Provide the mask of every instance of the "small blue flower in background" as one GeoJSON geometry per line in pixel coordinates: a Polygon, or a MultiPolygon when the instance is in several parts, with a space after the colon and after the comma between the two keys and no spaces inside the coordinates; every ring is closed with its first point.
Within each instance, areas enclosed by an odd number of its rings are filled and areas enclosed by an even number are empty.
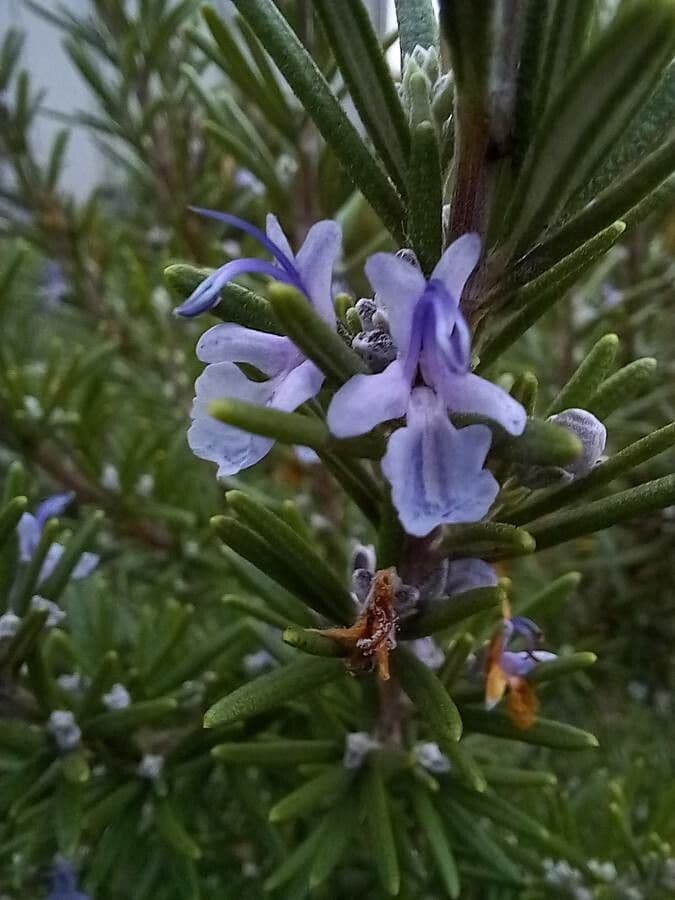
{"type": "Polygon", "coordinates": [[[72,866],[68,861],[62,858],[57,858],[54,865],[51,875],[51,891],[45,900],[90,900],[89,896],[83,893],[78,890],[76,875],[72,866]]]}
{"type": "Polygon", "coordinates": [[[68,294],[70,290],[70,286],[66,278],[64,270],[60,263],[54,260],[48,260],[43,265],[40,282],[39,294],[48,307],[53,307],[58,306],[68,294]]]}
{"type": "Polygon", "coordinates": [[[335,395],[328,410],[328,425],[335,436],[345,438],[363,434],[383,422],[406,416],[406,425],[392,434],[381,466],[392,487],[392,499],[406,532],[422,537],[441,524],[477,521],[487,513],[499,490],[496,480],[483,467],[491,442],[491,431],[481,424],[457,430],[448,419],[448,412],[476,414],[495,421],[511,434],[522,434],[526,420],[524,408],[501,388],[469,372],[471,333],[458,305],[466,283],[480,257],[480,241],[476,234],[465,234],[447,248],[427,281],[415,264],[395,254],[377,253],[370,257],[365,267],[379,306],[383,308],[397,352],[396,358],[377,374],[353,376],[335,395]]]}
{"type": "MultiPolygon", "coordinates": [[[[188,432],[188,443],[195,456],[218,463],[218,476],[233,475],[261,460],[275,444],[273,440],[248,433],[217,421],[208,414],[208,406],[212,400],[228,397],[291,412],[318,393],[324,381],[324,374],[287,338],[228,323],[214,326],[203,335],[197,344],[197,357],[208,365],[196,383],[196,395],[191,413],[193,422],[188,432]],[[250,364],[268,377],[263,382],[249,380],[236,363],[250,364]]],[[[319,222],[311,228],[300,250],[294,256],[275,216],[267,216],[267,235],[245,221],[228,215],[204,212],[213,217],[238,227],[255,237],[275,257],[275,264],[256,259],[235,260],[224,265],[205,280],[176,312],[184,316],[194,316],[217,305],[220,290],[232,279],[244,273],[260,273],[291,285],[303,293],[319,315],[334,328],[336,322],[331,293],[333,267],[341,246],[341,234],[338,225],[331,221],[319,222]]]]}
{"type": "MultiPolygon", "coordinates": [[[[33,557],[39,543],[43,528],[48,520],[62,515],[75,496],[73,492],[55,494],[38,505],[35,514],[24,513],[18,523],[17,530],[19,541],[19,553],[21,562],[26,563],[33,557]]],[[[51,545],[48,551],[38,577],[38,584],[44,582],[53,572],[64,551],[64,547],[56,542],[51,545]]],[[[71,579],[78,580],[88,577],[97,566],[100,558],[96,553],[84,552],[80,558],[71,575],[71,579]]]]}

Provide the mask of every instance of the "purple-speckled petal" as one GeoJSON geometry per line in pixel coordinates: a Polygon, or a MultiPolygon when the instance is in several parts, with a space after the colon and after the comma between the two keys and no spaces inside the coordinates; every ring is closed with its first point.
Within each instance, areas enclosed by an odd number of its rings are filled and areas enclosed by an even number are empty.
{"type": "Polygon", "coordinates": [[[498,579],[494,569],[481,559],[468,558],[454,560],[450,562],[448,574],[445,582],[444,593],[448,596],[453,596],[469,590],[485,587],[491,587],[497,585],[498,579]]]}
{"type": "Polygon", "coordinates": [[[412,393],[405,427],[394,432],[389,439],[387,451],[382,460],[382,470],[392,486],[392,499],[406,533],[423,537],[441,524],[479,521],[486,514],[497,496],[499,486],[492,474],[482,468],[491,442],[491,433],[487,427],[478,425],[457,430],[448,420],[442,402],[429,388],[417,388],[412,393]]]}
{"type": "Polygon", "coordinates": [[[350,437],[366,433],[382,422],[402,417],[406,412],[410,391],[410,383],[404,374],[402,364],[398,361],[394,361],[381,373],[370,375],[357,375],[351,378],[334,396],[328,410],[327,421],[329,428],[334,435],[340,438],[350,437]]]}
{"type": "Polygon", "coordinates": [[[247,363],[254,366],[266,374],[271,376],[291,367],[302,358],[298,350],[288,338],[258,331],[235,324],[226,323],[213,326],[204,333],[197,344],[196,355],[202,361],[208,363],[230,362],[247,363]]]}
{"type": "Polygon", "coordinates": [[[467,280],[473,271],[480,257],[481,251],[481,244],[480,237],[475,233],[466,233],[453,242],[445,251],[431,274],[430,280],[437,280],[441,281],[454,303],[458,305],[467,280]]]}
{"type": "Polygon", "coordinates": [[[501,388],[489,381],[471,373],[463,374],[444,372],[440,383],[436,382],[436,387],[440,390],[450,412],[474,414],[485,417],[499,424],[511,434],[518,435],[523,432],[526,422],[526,413],[522,405],[501,388]]]}
{"type": "Polygon", "coordinates": [[[365,272],[375,292],[377,301],[385,310],[391,335],[401,355],[406,353],[411,337],[411,332],[414,310],[426,287],[426,282],[422,273],[413,265],[390,253],[376,253],[369,258],[365,265],[365,272]]]}

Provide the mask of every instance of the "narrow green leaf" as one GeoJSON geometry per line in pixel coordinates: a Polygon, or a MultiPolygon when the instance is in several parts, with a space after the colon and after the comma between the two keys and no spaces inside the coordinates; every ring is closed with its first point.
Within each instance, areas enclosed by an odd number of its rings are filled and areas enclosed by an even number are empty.
{"type": "Polygon", "coordinates": [[[76,750],[64,754],[61,760],[61,765],[64,778],[69,781],[76,784],[84,784],[89,780],[91,773],[90,767],[84,750],[76,750]]]}
{"type": "Polygon", "coordinates": [[[194,649],[187,653],[185,657],[169,667],[159,671],[155,677],[144,686],[147,696],[156,696],[175,689],[184,682],[193,678],[204,671],[215,660],[236,644],[241,635],[241,625],[235,624],[212,636],[208,634],[202,636],[201,640],[197,641],[194,649]]]}
{"type": "Polygon", "coordinates": [[[159,835],[172,850],[193,860],[201,859],[202,854],[199,846],[186,830],[171,802],[166,798],[161,798],[155,806],[155,821],[159,835]]]}
{"type": "Polygon", "coordinates": [[[228,607],[239,611],[257,620],[268,624],[276,628],[286,628],[288,623],[286,618],[268,607],[264,602],[255,597],[234,595],[230,594],[223,597],[223,604],[228,607]]]}
{"type": "Polygon", "coordinates": [[[493,429],[493,441],[492,452],[496,458],[526,465],[544,465],[563,466],[575,460],[581,452],[582,446],[579,438],[568,429],[542,419],[528,418],[524,432],[518,436],[513,436],[497,428],[493,429]]]}
{"type": "Polygon", "coordinates": [[[528,284],[514,295],[520,298],[517,302],[522,302],[525,296],[526,303],[513,314],[504,320],[480,343],[478,350],[480,361],[475,371],[481,372],[490,366],[507,349],[564,296],[568,289],[617,242],[625,230],[625,223],[618,220],[564,258],[551,270],[528,284]]]}
{"type": "Polygon", "coordinates": [[[181,638],[185,635],[191,619],[194,613],[194,606],[184,603],[179,603],[174,600],[170,599],[166,604],[161,614],[161,620],[162,629],[151,654],[144,659],[142,679],[146,684],[153,676],[159,673],[171,652],[181,638]]]}
{"type": "Polygon", "coordinates": [[[62,777],[58,784],[55,799],[54,821],[57,844],[60,852],[70,857],[75,851],[79,842],[82,826],[82,787],[80,783],[74,782],[62,777]]]}
{"type": "Polygon", "coordinates": [[[321,841],[315,852],[315,859],[311,869],[309,881],[310,889],[314,889],[325,882],[341,861],[357,831],[356,813],[355,805],[349,796],[343,795],[338,803],[329,812],[324,821],[321,841]]]}
{"type": "Polygon", "coordinates": [[[400,872],[397,851],[391,819],[391,812],[383,777],[377,765],[370,765],[365,776],[364,782],[363,799],[375,864],[382,887],[388,895],[397,896],[400,889],[400,872]]]}
{"type": "Polygon", "coordinates": [[[593,665],[597,660],[596,654],[591,652],[578,652],[561,656],[557,659],[541,663],[535,667],[528,677],[531,682],[539,683],[575,673],[586,669],[593,665]]]}
{"type": "Polygon", "coordinates": [[[14,534],[19,520],[27,508],[28,504],[27,498],[23,496],[16,496],[0,509],[0,548],[4,545],[8,538],[14,534]]]}
{"type": "MultiPolygon", "coordinates": [[[[225,321],[262,331],[268,333],[280,333],[281,329],[269,302],[261,296],[250,290],[234,283],[229,283],[221,290],[219,303],[213,312],[225,321]]],[[[185,300],[203,280],[213,273],[210,269],[198,269],[192,266],[183,264],[175,264],[167,267],[163,274],[167,284],[178,300],[185,300]]]]}
{"type": "Polygon", "coordinates": [[[499,517],[506,521],[521,525],[568,505],[652,458],[672,448],[675,444],[675,423],[671,423],[630,445],[593,468],[589,474],[566,485],[539,493],[521,503],[511,511],[506,509],[499,517]]]}
{"type": "Polygon", "coordinates": [[[344,663],[340,660],[312,657],[305,657],[243,685],[219,701],[208,710],[204,719],[204,727],[211,728],[254,716],[284,704],[288,701],[313,691],[344,674],[344,663]]]}
{"type": "Polygon", "coordinates": [[[566,409],[575,408],[585,408],[590,398],[608,375],[616,356],[620,340],[616,334],[608,334],[600,338],[592,348],[577,369],[552,402],[546,412],[547,417],[566,409]]]}
{"type": "Polygon", "coordinates": [[[555,513],[533,523],[530,530],[537,542],[537,547],[541,550],[590,533],[607,528],[637,516],[663,509],[675,503],[675,475],[670,475],[615,494],[610,497],[597,500],[579,508],[555,513]]]}
{"type": "Polygon", "coordinates": [[[542,122],[513,191],[513,201],[504,223],[503,233],[513,251],[526,249],[547,223],[553,221],[573,192],[592,175],[650,93],[671,55],[675,38],[675,11],[667,0],[638,0],[609,27],[594,45],[593,53],[587,54],[574,69],[542,122]]]}
{"type": "Polygon", "coordinates": [[[477,765],[468,751],[459,742],[462,729],[462,722],[456,707],[439,678],[426,666],[412,654],[400,646],[394,654],[394,669],[401,682],[403,688],[415,705],[421,717],[425,722],[432,736],[442,750],[446,754],[461,777],[476,790],[481,791],[485,789],[485,781],[477,765]]]}
{"type": "Polygon", "coordinates": [[[12,590],[13,606],[15,611],[19,616],[23,616],[29,608],[32,596],[37,595],[39,587],[41,597],[46,587],[44,582],[40,583],[39,578],[48,553],[61,527],[58,519],[50,519],[44,526],[41,532],[38,544],[33,554],[27,562],[21,564],[12,590]]]}
{"type": "MultiPolygon", "coordinates": [[[[274,551],[273,547],[255,531],[234,518],[225,516],[216,516],[211,521],[211,526],[219,537],[227,546],[246,559],[267,576],[277,582],[292,594],[314,608],[315,599],[313,592],[309,591],[303,579],[290,567],[285,559],[274,551]]],[[[319,600],[322,610],[324,604],[319,600]]]]}
{"type": "Polygon", "coordinates": [[[19,719],[13,719],[4,714],[0,721],[0,748],[21,754],[26,758],[36,753],[44,744],[44,734],[41,728],[35,725],[31,725],[19,719]]]}
{"type": "Polygon", "coordinates": [[[395,5],[398,24],[398,34],[400,43],[401,61],[401,71],[404,70],[406,59],[418,45],[425,49],[432,48],[439,49],[439,37],[436,17],[431,0],[395,0],[395,5]]]}
{"type": "Polygon", "coordinates": [[[629,228],[639,222],[658,201],[661,188],[665,189],[665,197],[672,191],[673,182],[669,177],[675,167],[675,139],[671,139],[644,159],[629,174],[600,193],[585,207],[570,218],[561,226],[523,257],[515,266],[513,276],[519,282],[538,276],[593,238],[616,221],[623,220],[629,228]],[[647,205],[640,210],[642,202],[647,205]]]}
{"type": "Polygon", "coordinates": [[[108,690],[114,682],[119,663],[118,654],[114,651],[108,651],[102,657],[90,684],[84,693],[78,711],[78,718],[84,722],[102,703],[101,698],[103,693],[108,690]]]}
{"type": "Polygon", "coordinates": [[[417,638],[443,630],[478,613],[499,608],[505,596],[504,591],[499,587],[484,587],[467,591],[455,596],[437,599],[409,623],[402,624],[401,633],[407,639],[417,638]]]}
{"type": "Polygon", "coordinates": [[[428,277],[440,257],[442,248],[442,207],[443,201],[439,152],[435,129],[429,121],[416,125],[412,133],[410,163],[408,174],[409,207],[408,230],[412,244],[424,273],[428,277]]]}
{"type": "Polygon", "coordinates": [[[358,355],[347,346],[333,329],[317,315],[305,297],[293,287],[276,283],[270,286],[269,296],[273,309],[285,332],[304,354],[315,363],[336,384],[341,385],[354,375],[366,372],[365,367],[358,355]]]}
{"type": "MultiPolygon", "coordinates": [[[[318,849],[321,845],[324,831],[324,820],[318,826],[311,831],[304,841],[296,845],[283,861],[266,880],[263,885],[266,891],[271,892],[285,884],[300,873],[306,873],[308,867],[313,864],[318,849]]],[[[297,891],[291,896],[298,896],[297,891]]]]}
{"type": "Polygon", "coordinates": [[[475,638],[469,633],[465,632],[452,639],[445,650],[445,660],[438,674],[439,678],[450,695],[455,683],[458,679],[474,646],[475,638]]]}
{"type": "Polygon", "coordinates": [[[334,799],[346,789],[350,780],[350,774],[340,764],[330,768],[308,781],[276,803],[269,812],[269,821],[273,823],[280,823],[312,813],[324,804],[327,798],[334,799]]]}
{"type": "Polygon", "coordinates": [[[266,741],[228,743],[220,744],[212,749],[211,753],[216,759],[229,765],[246,765],[280,767],[307,764],[334,763],[341,757],[341,750],[337,742],[326,740],[270,740],[266,741]]]}
{"type": "Polygon", "coordinates": [[[491,45],[491,19],[493,11],[492,4],[483,2],[476,3],[471,0],[451,0],[442,4],[441,13],[441,26],[449,46],[453,74],[460,98],[476,109],[485,109],[491,45]]]}
{"type": "Polygon", "coordinates": [[[514,114],[514,136],[513,159],[515,170],[519,169],[530,145],[532,134],[536,127],[537,119],[535,115],[540,73],[543,65],[543,57],[546,45],[546,35],[552,7],[556,0],[540,0],[536,3],[528,3],[518,75],[514,114]]]}
{"type": "Polygon", "coordinates": [[[286,444],[305,446],[318,450],[327,450],[341,455],[380,458],[384,453],[385,447],[383,439],[376,435],[344,440],[335,439],[321,420],[301,413],[287,412],[232,398],[213,400],[208,407],[209,414],[220,421],[251,433],[274,439],[286,444]]]}
{"type": "Polygon", "coordinates": [[[647,357],[633,361],[605,380],[591,397],[585,407],[603,421],[615,411],[632,400],[645,395],[653,383],[657,367],[657,363],[655,359],[647,357]]]}
{"type": "Polygon", "coordinates": [[[96,834],[118,818],[135,800],[139,799],[144,787],[141,783],[135,781],[124,784],[112,791],[96,802],[86,812],[86,828],[96,834]]]}
{"type": "Polygon", "coordinates": [[[354,615],[354,605],[348,590],[334,571],[310,545],[282,519],[241,491],[229,491],[226,495],[227,503],[247,525],[257,531],[271,546],[275,554],[280,556],[305,584],[308,593],[315,597],[315,607],[322,607],[329,615],[341,622],[351,622],[354,615]]]}
{"type": "Polygon", "coordinates": [[[171,716],[178,707],[178,702],[172,698],[161,698],[152,700],[136,702],[123,709],[114,710],[92,717],[83,727],[87,736],[102,737],[128,734],[132,731],[163,720],[171,716]]]}
{"type": "Polygon", "coordinates": [[[498,765],[483,766],[483,772],[490,786],[498,786],[522,788],[536,788],[555,787],[557,783],[557,776],[553,772],[503,767],[498,765]]]}
{"type": "Polygon", "coordinates": [[[442,820],[427,792],[423,790],[415,790],[410,792],[413,807],[420,828],[427,838],[433,859],[446,892],[449,897],[458,898],[460,894],[460,883],[458,870],[452,848],[445,831],[442,820]]]}
{"type": "Polygon", "coordinates": [[[311,655],[329,657],[342,657],[346,655],[345,647],[334,640],[314,630],[295,627],[287,627],[282,634],[283,641],[289,645],[311,655]]]}
{"type": "Polygon", "coordinates": [[[31,609],[23,617],[16,634],[0,648],[0,670],[7,669],[15,669],[21,666],[41,636],[48,614],[48,610],[31,609]]]}
{"type": "Polygon", "coordinates": [[[549,15],[546,44],[542,56],[542,63],[538,78],[536,118],[540,120],[543,114],[557,95],[560,86],[564,84],[570,69],[585,52],[588,41],[589,31],[595,11],[595,0],[554,0],[549,15]]]}
{"type": "Polygon", "coordinates": [[[530,729],[522,729],[516,726],[504,712],[494,710],[490,711],[464,706],[461,711],[462,719],[467,731],[486,734],[502,738],[563,750],[585,750],[597,747],[598,742],[594,735],[572,726],[540,717],[530,729]]]}
{"type": "Polygon", "coordinates": [[[539,386],[537,377],[532,371],[525,371],[518,376],[515,381],[511,390],[511,394],[525,409],[529,417],[534,417],[539,386]]]}
{"type": "Polygon", "coordinates": [[[235,4],[276,64],[286,80],[349,175],[395,238],[403,242],[402,224],[405,214],[401,199],[364,144],[355,128],[349,120],[320,71],[272,0],[235,0],[235,4]]]}
{"type": "Polygon", "coordinates": [[[517,602],[516,607],[518,614],[526,613],[530,616],[536,609],[538,616],[540,612],[549,615],[568,599],[570,595],[578,586],[582,577],[579,572],[569,572],[556,579],[540,591],[535,593],[531,596],[517,602]]]}
{"type": "Polygon", "coordinates": [[[468,844],[471,849],[490,866],[490,870],[496,870],[500,875],[516,882],[520,881],[520,873],[517,867],[501,847],[492,837],[482,820],[484,816],[478,817],[474,814],[469,813],[464,804],[454,797],[446,796],[443,800],[443,804],[447,812],[446,820],[455,833],[468,844]]]}
{"type": "Polygon", "coordinates": [[[274,205],[282,208],[287,201],[287,196],[275,170],[265,163],[251,148],[247,143],[229,128],[225,128],[216,122],[206,122],[204,127],[207,133],[233,157],[239,165],[251,171],[265,186],[269,192],[270,199],[274,205]]]}
{"type": "Polygon", "coordinates": [[[493,560],[529,554],[535,551],[535,542],[525,530],[497,522],[487,521],[477,523],[458,525],[449,525],[443,527],[440,543],[443,552],[451,559],[462,559],[478,557],[493,560]],[[483,552],[488,553],[484,558],[483,552]]]}
{"type": "Polygon", "coordinates": [[[315,0],[314,6],[319,16],[335,58],[360,118],[390,176],[404,197],[406,193],[406,175],[410,150],[410,135],[401,103],[386,61],[363,0],[354,0],[347,4],[337,4],[330,0],[315,0]]]}

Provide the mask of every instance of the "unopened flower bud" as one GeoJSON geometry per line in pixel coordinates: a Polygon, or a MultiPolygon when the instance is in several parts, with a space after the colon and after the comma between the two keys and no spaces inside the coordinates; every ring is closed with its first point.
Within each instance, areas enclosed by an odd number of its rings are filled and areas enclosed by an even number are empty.
{"type": "Polygon", "coordinates": [[[32,610],[43,611],[47,611],[48,615],[44,626],[49,629],[58,627],[62,621],[66,618],[66,613],[54,602],[35,594],[31,599],[30,606],[32,610]]]}
{"type": "Polygon", "coordinates": [[[47,730],[52,736],[58,748],[62,752],[69,752],[75,750],[79,745],[82,737],[81,731],[76,722],[73,713],[68,710],[54,710],[50,716],[47,725],[47,730]]]}
{"type": "Polygon", "coordinates": [[[583,409],[571,408],[549,417],[549,421],[567,429],[577,436],[581,442],[583,450],[580,456],[564,467],[573,477],[580,477],[588,474],[601,458],[605,448],[607,434],[605,426],[591,413],[583,409]]]}
{"type": "Polygon", "coordinates": [[[136,770],[139,777],[154,781],[158,779],[162,772],[164,764],[164,757],[157,754],[145,754],[143,757],[136,770]]]}
{"type": "Polygon", "coordinates": [[[360,768],[363,764],[368,754],[380,746],[379,742],[371,737],[367,732],[355,732],[347,735],[345,741],[345,748],[343,758],[343,767],[349,770],[354,770],[360,768]]]}
{"type": "Polygon", "coordinates": [[[110,691],[102,696],[102,701],[108,710],[118,710],[126,708],[131,704],[131,697],[124,685],[117,683],[111,687],[110,691]]]}
{"type": "Polygon", "coordinates": [[[451,765],[448,759],[441,751],[438,745],[434,742],[423,742],[415,745],[413,749],[413,755],[417,764],[433,774],[445,774],[450,770],[451,765]]]}
{"type": "Polygon", "coordinates": [[[10,611],[0,616],[0,640],[13,638],[17,632],[21,622],[20,618],[10,611]]]}

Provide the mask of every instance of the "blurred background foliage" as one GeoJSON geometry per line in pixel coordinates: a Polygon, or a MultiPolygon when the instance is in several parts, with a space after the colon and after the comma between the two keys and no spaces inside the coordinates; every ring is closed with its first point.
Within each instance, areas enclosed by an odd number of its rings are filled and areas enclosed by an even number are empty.
{"type": "MultiPolygon", "coordinates": [[[[74,490],[64,541],[74,541],[95,508],[105,513],[96,544],[102,560],[92,578],[62,588],[68,628],[50,631],[44,650],[54,675],[80,674],[84,692],[70,700],[56,681],[37,690],[46,710],[74,704],[100,753],[91,771],[84,756],[65,773],[42,757],[54,754],[35,727],[14,734],[0,722],[0,893],[13,900],[42,897],[53,853],[60,851],[84,866],[83,888],[97,898],[263,897],[265,880],[305,832],[301,822],[284,831],[268,823],[269,808],[294,787],[294,771],[217,767],[207,782],[208,750],[224,733],[200,735],[192,713],[287,652],[272,628],[221,599],[246,587],[270,591],[214,540],[207,523],[226,504],[209,466],[190,455],[184,436],[197,366],[193,351],[201,327],[171,316],[175,301],[161,273],[175,261],[208,267],[241,255],[247,240],[191,216],[189,204],[227,210],[257,223],[273,210],[296,243],[316,218],[335,217],[344,228],[345,250],[338,279],[358,298],[365,289],[360,266],[368,253],[394,245],[371,210],[351,186],[248,26],[235,15],[228,28],[206,27],[194,0],[91,0],[84,16],[69,14],[60,4],[24,2],[61,32],[66,50],[93,99],[90,111],[67,115],[45,161],[34,149],[34,124],[50,112],[22,62],[22,34],[7,30],[0,53],[0,479],[7,500],[27,491],[31,510],[45,495],[74,490]],[[108,162],[104,181],[78,201],[60,187],[64,169],[78,167],[67,146],[72,129],[89,129],[108,162]],[[106,721],[99,696],[119,681],[130,691],[139,729],[135,741],[124,741],[125,719],[106,721]],[[160,776],[129,778],[146,756],[166,758],[160,776]]],[[[533,597],[556,576],[579,572],[578,585],[538,604],[537,617],[561,645],[598,651],[598,665],[564,682],[556,697],[557,714],[598,735],[601,749],[563,756],[534,746],[499,746],[499,764],[553,771],[559,782],[507,787],[511,802],[574,845],[585,865],[594,860],[609,866],[586,895],[582,876],[545,849],[535,851],[540,879],[527,888],[505,861],[496,876],[484,858],[466,870],[466,897],[667,898],[675,894],[674,661],[675,508],[501,567],[513,582],[515,599],[533,597]]],[[[619,364],[647,355],[658,360],[657,375],[609,420],[609,447],[613,451],[674,420],[675,216],[671,205],[663,206],[625,238],[499,361],[506,385],[530,368],[540,375],[540,404],[544,409],[599,337],[610,331],[620,336],[619,364]]],[[[310,524],[313,539],[347,570],[352,541],[363,538],[358,518],[326,473],[278,446],[264,464],[225,485],[258,492],[280,508],[292,501],[310,524]]],[[[283,8],[339,96],[347,93],[310,3],[298,1],[283,8]]],[[[382,896],[359,864],[369,839],[366,826],[352,864],[315,894],[324,897],[382,896]]],[[[625,487],[672,472],[672,451],[624,477],[625,487]]],[[[416,858],[422,892],[414,896],[438,897],[437,875],[416,858]]],[[[0,716],[26,701],[4,695],[0,681],[0,716]]],[[[301,897],[294,870],[278,896],[301,897]]],[[[483,854],[504,842],[487,828],[483,854]]],[[[532,848],[513,850],[527,868],[532,848]]],[[[668,114],[675,108],[671,69],[668,114]]],[[[34,688],[42,676],[27,663],[34,688]]],[[[29,720],[45,713],[28,705],[29,720]]]]}

